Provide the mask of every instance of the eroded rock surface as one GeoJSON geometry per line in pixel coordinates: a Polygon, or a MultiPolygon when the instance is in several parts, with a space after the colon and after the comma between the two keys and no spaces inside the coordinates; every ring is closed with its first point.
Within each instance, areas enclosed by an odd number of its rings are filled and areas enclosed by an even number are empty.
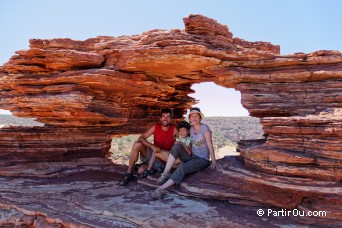
{"type": "MultiPolygon", "coordinates": [[[[101,36],[83,41],[75,41],[70,39],[30,40],[30,50],[19,50],[0,70],[0,108],[11,110],[16,116],[35,118],[46,126],[38,128],[20,128],[6,127],[0,129],[1,161],[11,171],[3,172],[3,176],[11,176],[12,166],[21,163],[28,163],[32,160],[50,162],[55,160],[68,162],[76,158],[89,158],[103,156],[108,152],[110,137],[141,132],[158,119],[160,107],[171,107],[174,111],[175,121],[179,121],[187,108],[195,102],[188,94],[192,93],[190,88],[193,83],[213,81],[219,85],[241,91],[243,106],[249,110],[251,116],[260,118],[267,138],[261,142],[240,142],[241,162],[238,166],[240,177],[230,169],[218,173],[218,182],[207,184],[207,188],[215,188],[231,200],[239,203],[250,202],[288,208],[303,208],[310,210],[329,208],[330,218],[307,218],[300,220],[309,223],[341,224],[342,218],[341,200],[342,158],[341,153],[342,105],[341,98],[342,56],[340,52],[323,50],[310,53],[296,53],[288,55],[280,55],[280,47],[266,42],[250,42],[234,37],[229,28],[201,15],[192,15],[184,19],[185,30],[152,30],[139,35],[114,37],[101,36]]],[[[201,192],[200,197],[211,197],[212,190],[201,192]]],[[[41,176],[39,172],[32,170],[30,177],[41,176]]]]}
{"type": "MultiPolygon", "coordinates": [[[[55,176],[44,168],[46,163],[31,164],[33,173],[41,173],[40,177],[30,178],[27,172],[27,166],[21,165],[12,168],[12,177],[0,177],[1,188],[0,195],[0,225],[28,227],[32,226],[37,227],[176,227],[247,227],[277,227],[281,225],[299,225],[289,217],[259,217],[256,212],[260,208],[267,210],[264,206],[251,207],[234,205],[223,201],[198,199],[186,197],[190,194],[181,195],[175,194],[182,191],[178,188],[172,188],[164,199],[157,201],[151,199],[149,195],[154,188],[134,182],[130,183],[128,187],[122,187],[117,184],[123,176],[126,167],[112,164],[109,160],[101,158],[84,158],[62,163],[49,163],[50,169],[65,167],[54,173],[60,178],[54,178],[55,176]],[[13,177],[20,173],[19,177],[13,177]]],[[[150,183],[155,183],[155,179],[150,179],[150,183]]],[[[1,173],[7,168],[1,168],[1,173]]]]}

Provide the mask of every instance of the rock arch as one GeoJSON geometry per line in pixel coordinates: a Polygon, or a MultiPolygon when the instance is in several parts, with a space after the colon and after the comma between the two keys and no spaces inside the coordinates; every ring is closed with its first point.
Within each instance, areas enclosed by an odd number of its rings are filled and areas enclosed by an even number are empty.
{"type": "MultiPolygon", "coordinates": [[[[315,210],[329,208],[328,217],[312,218],[296,218],[304,222],[314,222],[342,224],[342,146],[342,54],[337,51],[319,51],[312,53],[296,53],[289,55],[280,55],[280,47],[266,42],[250,42],[234,37],[227,27],[201,15],[191,15],[184,19],[185,29],[161,30],[152,30],[139,35],[115,37],[101,36],[83,41],[75,41],[70,39],[30,40],[30,50],[19,50],[0,70],[0,108],[9,110],[15,115],[21,117],[33,117],[47,126],[30,128],[6,128],[0,130],[1,150],[11,154],[14,162],[16,154],[26,154],[28,159],[67,160],[73,157],[84,157],[101,156],[109,150],[111,136],[142,132],[148,124],[153,123],[161,107],[170,107],[174,109],[176,119],[181,119],[186,109],[195,101],[189,96],[191,84],[211,81],[222,86],[239,90],[242,95],[242,103],[252,116],[260,118],[265,132],[268,136],[266,140],[240,142],[241,159],[232,161],[227,158],[221,161],[221,177],[214,181],[201,172],[205,187],[212,191],[212,198],[224,199],[243,204],[255,202],[291,209],[315,210]],[[220,190],[212,188],[211,184],[221,185],[220,190]]],[[[184,191],[204,197],[205,193],[191,192],[187,185],[197,186],[190,180],[183,187],[184,191]]]]}

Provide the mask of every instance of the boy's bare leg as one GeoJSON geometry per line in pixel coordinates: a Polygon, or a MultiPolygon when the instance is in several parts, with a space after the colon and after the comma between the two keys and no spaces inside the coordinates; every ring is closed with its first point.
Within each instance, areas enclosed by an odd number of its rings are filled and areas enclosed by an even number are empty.
{"type": "Polygon", "coordinates": [[[162,151],[160,152],[155,154],[156,157],[165,162],[167,162],[168,158],[170,153],[166,151],[162,151]]]}
{"type": "Polygon", "coordinates": [[[175,183],[172,179],[168,179],[165,183],[157,188],[158,189],[164,190],[174,185],[175,183]]]}
{"type": "Polygon", "coordinates": [[[174,155],[169,155],[167,161],[165,168],[162,174],[163,175],[169,174],[170,171],[175,162],[176,159],[172,156],[174,155]]]}

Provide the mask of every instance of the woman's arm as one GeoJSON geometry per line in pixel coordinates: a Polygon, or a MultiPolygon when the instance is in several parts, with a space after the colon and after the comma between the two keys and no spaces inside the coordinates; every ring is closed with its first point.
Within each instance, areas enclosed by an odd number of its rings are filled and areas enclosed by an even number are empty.
{"type": "Polygon", "coordinates": [[[206,143],[208,147],[211,159],[212,160],[210,168],[213,169],[217,168],[217,166],[214,150],[212,140],[211,131],[207,131],[204,133],[204,137],[206,141],[206,143]]]}

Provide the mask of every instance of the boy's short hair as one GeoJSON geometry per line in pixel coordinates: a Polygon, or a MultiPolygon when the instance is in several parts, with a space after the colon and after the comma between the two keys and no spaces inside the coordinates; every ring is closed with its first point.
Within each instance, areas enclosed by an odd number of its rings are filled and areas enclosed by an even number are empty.
{"type": "Polygon", "coordinates": [[[190,124],[188,122],[184,121],[183,121],[179,123],[177,127],[178,129],[183,128],[187,128],[185,129],[190,130],[190,124]]]}
{"type": "Polygon", "coordinates": [[[166,113],[170,113],[171,117],[173,117],[173,113],[171,109],[169,108],[165,108],[161,109],[160,117],[161,116],[166,113]]]}

